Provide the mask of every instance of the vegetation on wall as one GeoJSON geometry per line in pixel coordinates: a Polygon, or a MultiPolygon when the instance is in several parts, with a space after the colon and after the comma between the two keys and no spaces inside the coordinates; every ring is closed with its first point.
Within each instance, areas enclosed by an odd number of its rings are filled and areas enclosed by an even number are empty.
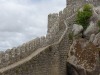
{"type": "Polygon", "coordinates": [[[97,23],[97,24],[99,27],[99,33],[100,31],[100,19],[97,23]]]}
{"type": "Polygon", "coordinates": [[[73,40],[73,35],[74,37],[73,32],[71,32],[68,34],[69,40],[73,40]]]}
{"type": "Polygon", "coordinates": [[[85,5],[84,6],[82,11],[78,11],[77,18],[76,19],[76,23],[83,26],[84,30],[86,29],[89,24],[89,20],[92,15],[92,9],[91,5],[87,4],[85,5]]]}
{"type": "Polygon", "coordinates": [[[99,19],[98,23],[99,29],[100,27],[100,21],[99,19]]]}

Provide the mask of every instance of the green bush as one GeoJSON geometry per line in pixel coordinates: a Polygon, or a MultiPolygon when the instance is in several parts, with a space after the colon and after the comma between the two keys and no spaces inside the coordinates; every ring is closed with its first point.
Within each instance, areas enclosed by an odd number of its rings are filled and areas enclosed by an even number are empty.
{"type": "Polygon", "coordinates": [[[69,38],[69,40],[73,40],[73,36],[74,36],[72,32],[70,32],[68,36],[69,38]]]}
{"type": "Polygon", "coordinates": [[[86,4],[85,6],[84,4],[83,11],[78,11],[77,18],[76,19],[76,23],[82,25],[84,29],[86,29],[89,23],[89,20],[92,15],[92,7],[88,4],[86,4]]]}
{"type": "Polygon", "coordinates": [[[100,21],[99,19],[98,23],[99,29],[100,27],[100,21]]]}
{"type": "Polygon", "coordinates": [[[83,8],[83,11],[87,11],[91,12],[92,6],[88,4],[85,4],[83,8]]]}

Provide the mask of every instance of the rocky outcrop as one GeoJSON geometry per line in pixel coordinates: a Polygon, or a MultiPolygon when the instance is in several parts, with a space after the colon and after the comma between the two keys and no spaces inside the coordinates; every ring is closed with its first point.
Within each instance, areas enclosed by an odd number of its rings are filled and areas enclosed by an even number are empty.
{"type": "Polygon", "coordinates": [[[92,43],[91,43],[87,40],[81,38],[79,39],[74,40],[74,41],[71,47],[70,48],[68,62],[70,62],[72,64],[81,68],[83,68],[88,71],[92,71],[91,72],[96,70],[97,63],[96,62],[98,58],[98,55],[97,57],[99,50],[98,52],[98,47],[97,47],[92,43]]]}
{"type": "Polygon", "coordinates": [[[100,32],[97,34],[91,34],[89,41],[93,43],[95,46],[99,47],[100,45],[100,32]]]}
{"type": "Polygon", "coordinates": [[[91,34],[97,34],[99,30],[99,26],[98,28],[97,23],[95,23],[92,21],[91,20],[90,24],[84,33],[85,36],[89,36],[89,38],[91,34]]]}
{"type": "Polygon", "coordinates": [[[92,75],[92,74],[84,69],[73,65],[68,62],[67,63],[67,75],[92,75]]]}
{"type": "MultiPolygon", "coordinates": [[[[100,9],[98,8],[93,7],[93,14],[89,21],[90,21],[89,25],[86,30],[83,30],[82,27],[80,27],[76,24],[73,25],[73,29],[72,28],[74,35],[75,38],[73,39],[73,44],[70,46],[70,49],[68,54],[68,59],[67,60],[70,64],[74,66],[74,68],[72,68],[72,66],[71,66],[72,71],[69,73],[69,75],[78,75],[78,72],[80,72],[79,69],[77,67],[79,67],[81,69],[81,72],[80,75],[82,74],[82,75],[99,75],[100,74],[100,32],[99,32],[100,29],[97,23],[98,23],[98,20],[100,20],[100,9]],[[82,38],[80,36],[75,36],[75,35],[81,35],[81,34],[84,34],[85,36],[84,38],[82,38]],[[76,67],[77,69],[75,70],[76,67]],[[82,30],[84,31],[82,32],[82,30]],[[77,70],[77,72],[76,71],[77,70]]],[[[79,10],[82,11],[82,8],[79,10]]]]}
{"type": "Polygon", "coordinates": [[[83,28],[81,25],[75,24],[73,26],[72,32],[73,31],[74,36],[80,34],[82,32],[83,28]]]}
{"type": "Polygon", "coordinates": [[[99,6],[94,9],[97,15],[98,15],[98,19],[100,19],[100,6],[99,6]]]}
{"type": "Polygon", "coordinates": [[[95,34],[91,34],[89,41],[89,42],[93,42],[95,37],[95,34]]]}
{"type": "Polygon", "coordinates": [[[98,33],[95,37],[93,41],[93,44],[96,46],[100,46],[100,33],[98,33]]]}
{"type": "Polygon", "coordinates": [[[97,34],[100,29],[100,28],[99,28],[97,23],[100,18],[99,19],[100,13],[99,12],[100,10],[99,9],[94,7],[92,11],[93,13],[92,17],[90,19],[90,23],[86,30],[84,31],[84,35],[87,36],[89,36],[90,38],[91,34],[97,34]]]}

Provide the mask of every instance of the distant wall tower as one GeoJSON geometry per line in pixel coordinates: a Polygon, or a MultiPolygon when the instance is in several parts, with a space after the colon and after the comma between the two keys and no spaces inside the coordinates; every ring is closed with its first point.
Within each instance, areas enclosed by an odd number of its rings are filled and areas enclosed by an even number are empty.
{"type": "Polygon", "coordinates": [[[50,32],[52,28],[58,20],[59,18],[58,14],[56,13],[52,13],[54,14],[49,14],[48,17],[48,32],[47,30],[48,34],[50,32]]]}

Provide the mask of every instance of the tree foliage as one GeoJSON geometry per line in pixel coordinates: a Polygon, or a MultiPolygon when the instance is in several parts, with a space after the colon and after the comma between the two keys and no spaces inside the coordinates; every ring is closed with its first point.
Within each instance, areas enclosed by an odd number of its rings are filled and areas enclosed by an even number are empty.
{"type": "Polygon", "coordinates": [[[76,23],[77,23],[83,26],[84,29],[86,29],[89,23],[89,20],[92,15],[92,7],[88,4],[86,4],[85,6],[84,4],[83,11],[78,11],[77,18],[76,19],[76,23]]]}

